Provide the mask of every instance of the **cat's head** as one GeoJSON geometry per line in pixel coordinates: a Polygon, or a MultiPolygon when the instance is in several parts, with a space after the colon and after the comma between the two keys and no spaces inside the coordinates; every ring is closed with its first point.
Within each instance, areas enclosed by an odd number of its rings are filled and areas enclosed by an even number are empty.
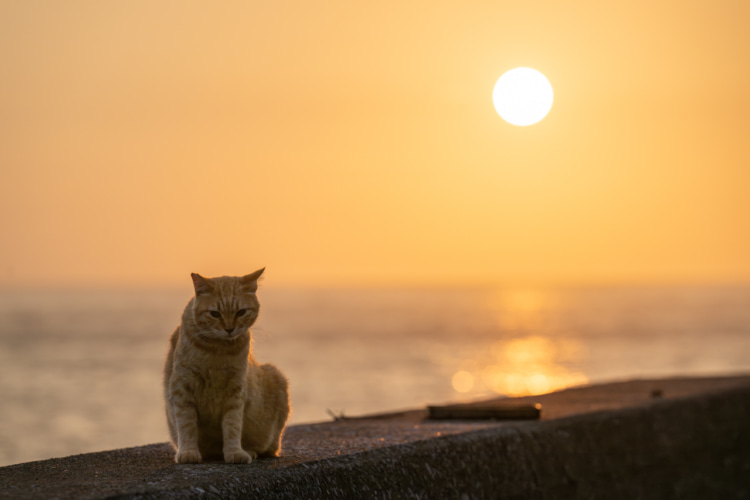
{"type": "Polygon", "coordinates": [[[258,281],[264,270],[264,268],[248,275],[240,277],[229,277],[205,278],[196,273],[191,274],[195,291],[195,297],[193,301],[193,311],[195,322],[203,335],[208,335],[219,338],[233,339],[247,331],[257,319],[259,308],[259,302],[256,296],[258,281]]]}

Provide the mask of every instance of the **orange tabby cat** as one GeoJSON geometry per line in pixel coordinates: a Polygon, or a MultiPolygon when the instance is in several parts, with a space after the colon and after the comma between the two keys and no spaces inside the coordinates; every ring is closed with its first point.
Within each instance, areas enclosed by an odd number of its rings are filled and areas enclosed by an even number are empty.
{"type": "Polygon", "coordinates": [[[250,328],[258,316],[257,281],[264,269],[242,277],[205,278],[192,273],[195,294],[184,310],[181,323],[171,336],[171,346],[165,365],[164,387],[167,419],[172,441],[176,448],[175,462],[180,463],[198,463],[205,459],[223,458],[226,463],[248,463],[258,456],[279,456],[282,433],[290,411],[287,380],[275,366],[268,364],[259,365],[252,356],[250,328]]]}

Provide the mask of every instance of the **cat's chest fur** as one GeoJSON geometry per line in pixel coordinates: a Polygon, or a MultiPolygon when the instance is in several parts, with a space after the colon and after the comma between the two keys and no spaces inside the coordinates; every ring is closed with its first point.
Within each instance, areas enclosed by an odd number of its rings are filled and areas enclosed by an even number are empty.
{"type": "Polygon", "coordinates": [[[176,368],[184,379],[189,380],[190,390],[199,413],[207,416],[216,413],[218,417],[228,400],[245,397],[246,381],[248,366],[247,351],[242,349],[238,354],[231,355],[199,349],[188,339],[182,339],[183,341],[175,353],[176,368]]]}
{"type": "Polygon", "coordinates": [[[196,382],[196,395],[198,400],[205,400],[209,403],[221,401],[225,397],[231,395],[232,391],[237,389],[244,384],[246,372],[246,365],[244,369],[216,367],[193,371],[193,376],[196,382]]]}
{"type": "Polygon", "coordinates": [[[199,415],[212,421],[221,419],[226,407],[231,400],[244,399],[245,391],[246,368],[242,371],[232,368],[210,368],[204,372],[195,394],[196,398],[196,405],[199,415]]]}

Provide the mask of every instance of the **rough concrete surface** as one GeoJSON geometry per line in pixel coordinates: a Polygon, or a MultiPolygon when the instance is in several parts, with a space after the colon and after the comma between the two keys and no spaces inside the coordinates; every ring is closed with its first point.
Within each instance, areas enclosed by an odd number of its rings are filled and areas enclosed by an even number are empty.
{"type": "Polygon", "coordinates": [[[210,464],[174,465],[171,445],[157,444],[0,467],[0,498],[178,498],[481,498],[750,498],[750,376],[645,380],[582,387],[536,397],[492,400],[474,404],[541,403],[542,421],[428,421],[424,409],[316,424],[291,426],[285,434],[282,457],[258,460],[248,465],[210,464]]]}

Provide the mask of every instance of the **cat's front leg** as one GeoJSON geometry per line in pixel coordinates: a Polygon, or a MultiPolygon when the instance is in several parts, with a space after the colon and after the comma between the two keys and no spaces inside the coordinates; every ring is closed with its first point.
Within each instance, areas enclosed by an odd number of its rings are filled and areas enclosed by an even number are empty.
{"type": "Polygon", "coordinates": [[[175,422],[178,440],[175,458],[176,463],[199,463],[203,460],[198,447],[198,419],[196,409],[194,405],[186,404],[175,404],[174,408],[175,422]]]}
{"type": "Polygon", "coordinates": [[[223,443],[223,450],[224,458],[226,463],[250,463],[253,457],[248,453],[242,449],[241,444],[243,413],[243,406],[240,401],[237,405],[233,406],[226,411],[223,417],[222,423],[223,443]]]}

